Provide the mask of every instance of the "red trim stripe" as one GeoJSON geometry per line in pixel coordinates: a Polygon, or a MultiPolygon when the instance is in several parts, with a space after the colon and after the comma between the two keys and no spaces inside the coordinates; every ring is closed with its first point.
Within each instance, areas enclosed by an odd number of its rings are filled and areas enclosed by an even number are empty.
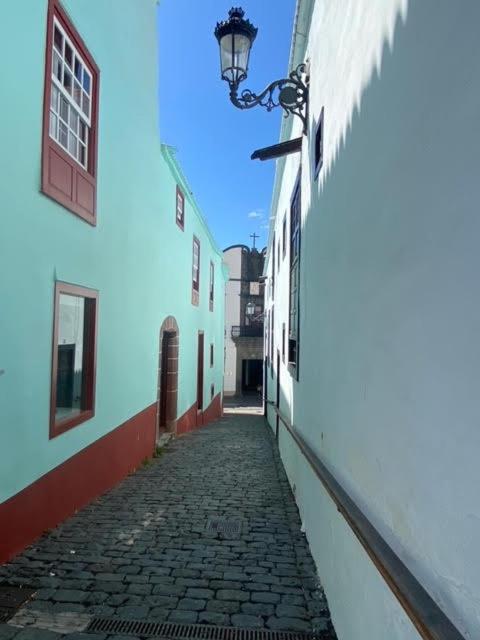
{"type": "Polygon", "coordinates": [[[113,487],[127,475],[136,469],[146,457],[150,457],[154,451],[156,432],[156,402],[112,431],[70,458],[0,505],[0,562],[5,562],[30,544],[45,531],[54,527],[99,495],[113,487]]]}

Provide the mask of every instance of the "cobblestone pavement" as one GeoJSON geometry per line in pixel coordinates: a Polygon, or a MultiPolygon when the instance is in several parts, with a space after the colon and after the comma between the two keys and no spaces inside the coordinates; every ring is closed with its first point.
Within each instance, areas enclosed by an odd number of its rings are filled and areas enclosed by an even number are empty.
{"type": "MultiPolygon", "coordinates": [[[[51,640],[58,637],[51,631],[82,631],[93,616],[262,628],[277,630],[321,631],[330,628],[327,605],[318,581],[305,537],[301,532],[298,513],[270,431],[262,416],[230,415],[203,429],[172,441],[160,456],[39,540],[10,563],[0,567],[0,583],[29,586],[37,589],[35,597],[20,610],[13,623],[49,628],[48,632],[33,628],[16,629],[10,625],[0,625],[0,640],[8,640],[16,634],[17,640],[51,640]],[[206,529],[212,517],[241,523],[240,534],[230,536],[206,529]],[[66,630],[57,621],[66,620],[66,630]]],[[[99,636],[89,635],[90,640],[102,640],[99,636]]]]}
{"type": "Polygon", "coordinates": [[[242,396],[224,397],[224,415],[241,414],[248,415],[263,415],[263,401],[260,393],[250,393],[242,396]]]}

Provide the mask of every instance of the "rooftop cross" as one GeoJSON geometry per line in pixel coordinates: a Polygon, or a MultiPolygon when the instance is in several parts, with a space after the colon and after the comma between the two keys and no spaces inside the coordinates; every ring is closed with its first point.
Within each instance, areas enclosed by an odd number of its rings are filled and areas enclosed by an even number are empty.
{"type": "Polygon", "coordinates": [[[253,248],[255,248],[255,243],[257,238],[258,239],[260,236],[255,233],[251,234],[250,235],[250,236],[253,240],[253,248]]]}

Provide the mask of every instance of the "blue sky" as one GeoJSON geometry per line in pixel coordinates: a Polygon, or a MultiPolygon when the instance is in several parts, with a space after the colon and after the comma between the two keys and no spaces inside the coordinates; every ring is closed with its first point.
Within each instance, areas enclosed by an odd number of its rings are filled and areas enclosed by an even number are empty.
{"type": "MultiPolygon", "coordinates": [[[[159,50],[160,137],[162,141],[175,147],[177,155],[191,188],[220,248],[238,243],[251,244],[249,236],[253,231],[261,236],[256,246],[266,245],[275,161],[262,162],[250,160],[251,151],[278,142],[282,115],[280,107],[268,114],[261,106],[246,112],[235,108],[228,99],[228,84],[220,80],[219,51],[213,32],[216,22],[226,18],[233,2],[226,0],[161,0],[158,10],[159,50]]],[[[241,86],[259,93],[270,81],[286,76],[295,5],[295,0],[250,0],[242,4],[248,18],[259,28],[251,54],[249,77],[241,86]]]]}

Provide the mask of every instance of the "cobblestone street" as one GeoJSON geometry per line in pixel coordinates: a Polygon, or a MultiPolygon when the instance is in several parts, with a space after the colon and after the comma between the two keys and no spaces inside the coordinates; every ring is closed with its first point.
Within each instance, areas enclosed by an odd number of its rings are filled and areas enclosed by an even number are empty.
{"type": "MultiPolygon", "coordinates": [[[[298,513],[270,431],[261,416],[231,414],[208,427],[172,441],[160,454],[110,492],[96,500],[0,569],[1,584],[22,585],[36,589],[36,595],[9,622],[66,631],[55,624],[58,617],[74,621],[69,631],[82,631],[93,617],[106,617],[219,625],[277,630],[322,631],[329,627],[328,611],[305,537],[301,532],[298,513]],[[212,519],[240,525],[238,532],[218,533],[212,519]]],[[[0,626],[0,639],[11,638],[53,637],[51,631],[16,628],[9,624],[0,626]]]]}

